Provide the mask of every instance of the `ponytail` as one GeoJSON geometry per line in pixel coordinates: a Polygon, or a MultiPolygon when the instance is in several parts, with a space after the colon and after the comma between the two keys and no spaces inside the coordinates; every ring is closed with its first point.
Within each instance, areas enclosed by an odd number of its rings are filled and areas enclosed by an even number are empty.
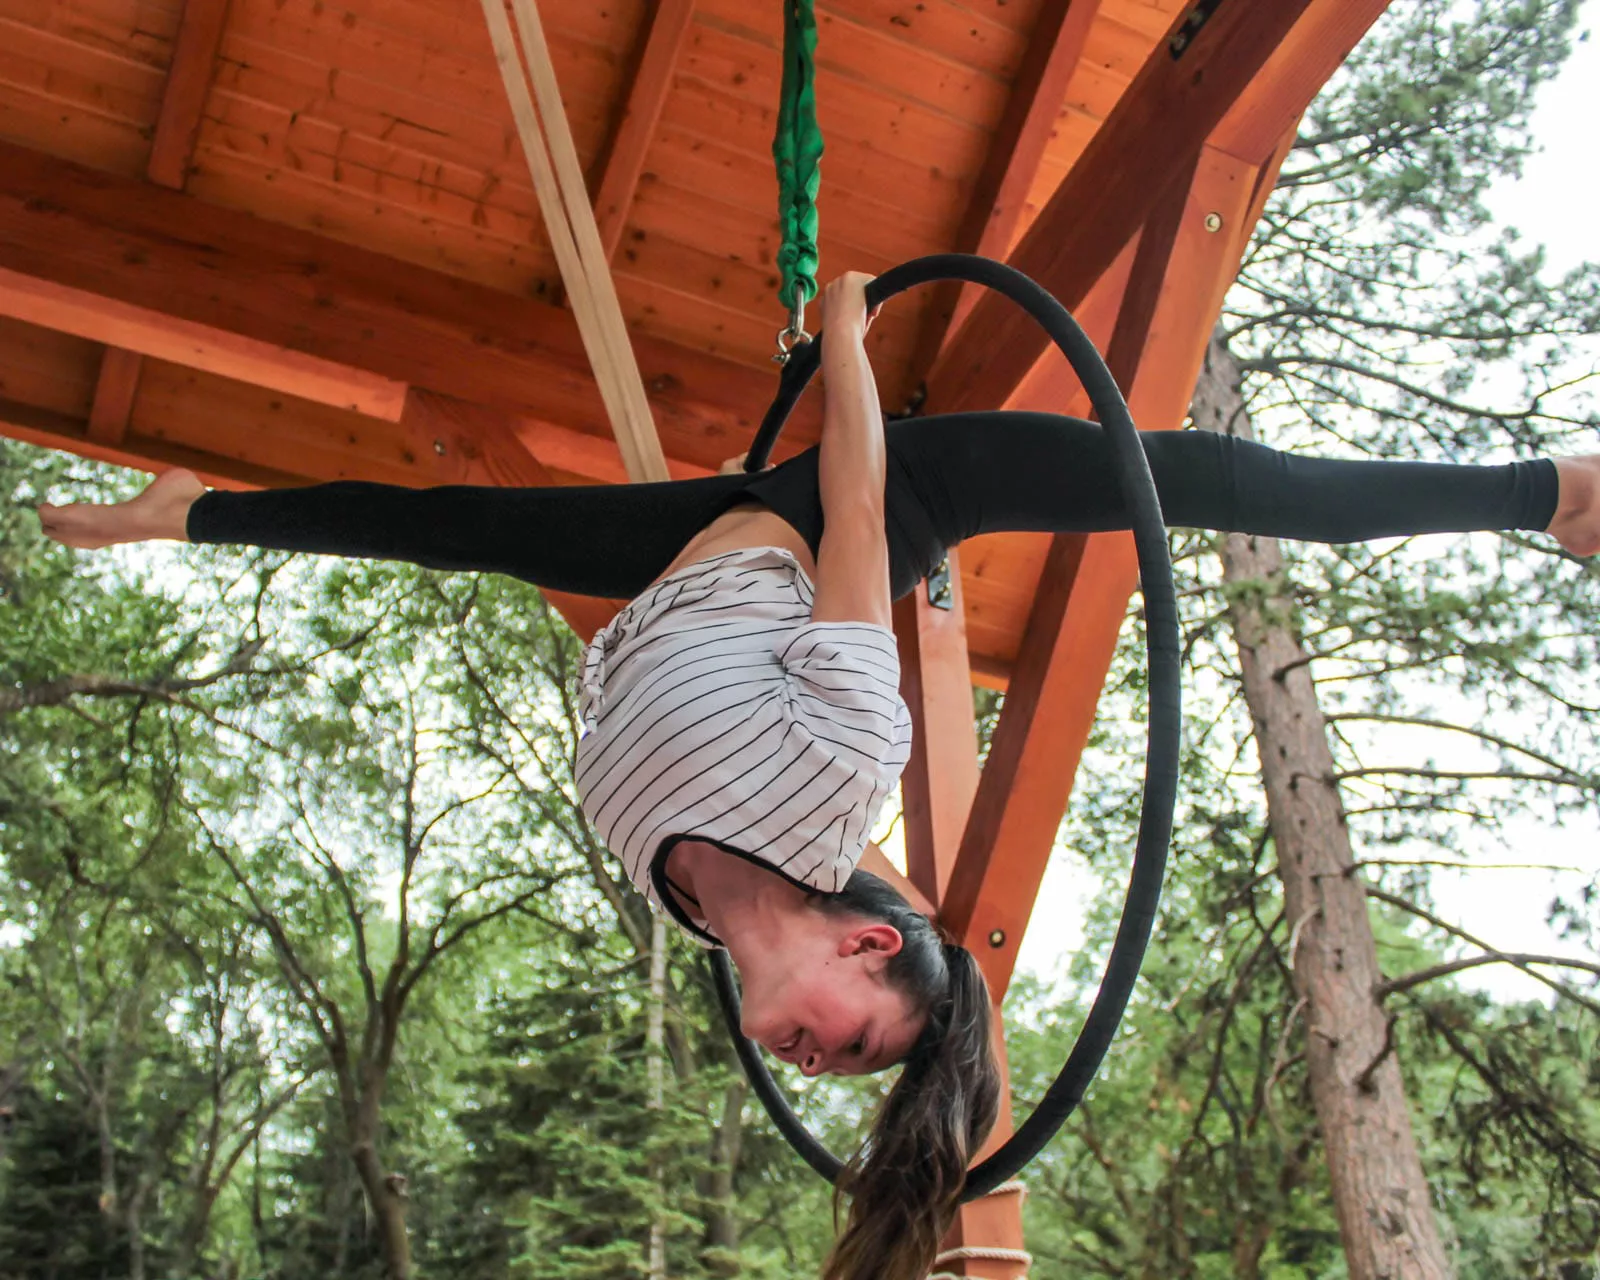
{"type": "Polygon", "coordinates": [[[901,1076],[882,1105],[863,1144],[839,1177],[835,1199],[836,1222],[845,1197],[850,1198],[843,1228],[824,1267],[824,1280],[923,1280],[934,1261],[939,1244],[954,1217],[970,1160],[993,1126],[999,1107],[1000,1073],[993,1049],[991,1003],[987,984],[974,956],[965,948],[941,939],[934,925],[884,881],[857,870],[841,894],[816,897],[814,905],[830,913],[868,916],[891,924],[902,934],[902,948],[886,965],[885,980],[926,1013],[925,1027],[906,1059],[901,1076]]]}

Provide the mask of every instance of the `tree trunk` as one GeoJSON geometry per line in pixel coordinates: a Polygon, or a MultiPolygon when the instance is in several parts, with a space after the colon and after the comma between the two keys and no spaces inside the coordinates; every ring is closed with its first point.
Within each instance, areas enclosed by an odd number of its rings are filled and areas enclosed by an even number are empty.
{"type": "MultiPolygon", "coordinates": [[[[1291,932],[1290,961],[1305,1020],[1310,1089],[1329,1163],[1333,1194],[1351,1280],[1431,1280],[1451,1275],[1437,1229],[1411,1125],[1389,1021],[1373,995],[1380,975],[1365,893],[1356,872],[1326,729],[1282,578],[1282,562],[1277,540],[1233,534],[1226,537],[1223,561],[1247,704],[1252,717],[1291,932]]],[[[1213,338],[1192,408],[1197,426],[1247,438],[1253,436],[1237,368],[1221,339],[1213,338]]]]}
{"type": "Polygon", "coordinates": [[[717,1275],[737,1275],[740,1269],[739,1249],[740,1245],[739,1224],[734,1189],[735,1176],[742,1144],[742,1114],[749,1086],[741,1074],[731,1080],[725,1092],[722,1117],[713,1134],[707,1192],[707,1211],[703,1258],[708,1270],[717,1275]]]}
{"type": "MultiPolygon", "coordinates": [[[[648,1109],[658,1112],[664,1108],[664,1068],[667,935],[664,917],[658,914],[653,916],[650,946],[650,978],[647,1036],[648,1109]]],[[[666,1232],[662,1214],[658,1211],[652,1218],[648,1241],[647,1274],[649,1280],[666,1280],[666,1232]]],[[[652,1179],[663,1192],[661,1168],[652,1168],[652,1179]]]]}
{"type": "Polygon", "coordinates": [[[405,1176],[385,1171],[378,1149],[382,1093],[386,1078],[387,1064],[368,1063],[359,1071],[358,1083],[342,1078],[340,1083],[350,1143],[351,1158],[361,1182],[369,1208],[376,1223],[387,1280],[410,1280],[413,1269],[406,1219],[408,1197],[405,1176]]]}

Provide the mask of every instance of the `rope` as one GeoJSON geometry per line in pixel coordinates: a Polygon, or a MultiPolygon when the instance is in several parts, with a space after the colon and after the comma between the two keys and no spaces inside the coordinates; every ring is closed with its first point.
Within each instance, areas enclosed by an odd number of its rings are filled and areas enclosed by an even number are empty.
{"type": "MultiPolygon", "coordinates": [[[[976,1246],[956,1248],[944,1251],[937,1255],[933,1265],[938,1267],[944,1264],[968,1260],[1005,1262],[1018,1264],[1025,1269],[1021,1280],[1026,1280],[1026,1269],[1032,1265],[1032,1255],[1027,1250],[976,1246]]],[[[935,1271],[928,1276],[926,1280],[971,1280],[968,1276],[946,1271],[935,1271]]]]}
{"type": "Polygon", "coordinates": [[[816,203],[820,180],[819,165],[823,152],[823,138],[816,118],[815,61],[817,30],[812,0],[784,0],[783,74],[778,119],[772,148],[778,178],[780,243],[777,259],[781,280],[780,301],[793,312],[817,295],[818,246],[818,217],[816,203]]]}
{"type": "MultiPolygon", "coordinates": [[[[1027,1251],[1000,1247],[964,1246],[939,1253],[932,1264],[936,1267],[948,1263],[969,1259],[1020,1263],[1025,1269],[1031,1265],[1032,1257],[1027,1251]]],[[[986,1193],[984,1198],[1008,1194],[1017,1194],[1025,1199],[1028,1193],[1027,1185],[1018,1178],[1001,1183],[986,1193]]],[[[944,1271],[930,1273],[926,1280],[969,1280],[971,1278],[944,1271]]],[[[1026,1280],[1026,1271],[1020,1280],[1026,1280]]]]}
{"type": "Polygon", "coordinates": [[[535,0],[511,0],[527,65],[526,76],[502,0],[481,0],[493,47],[561,276],[630,480],[664,480],[669,478],[588,195],[583,173],[567,120],[535,0]]]}

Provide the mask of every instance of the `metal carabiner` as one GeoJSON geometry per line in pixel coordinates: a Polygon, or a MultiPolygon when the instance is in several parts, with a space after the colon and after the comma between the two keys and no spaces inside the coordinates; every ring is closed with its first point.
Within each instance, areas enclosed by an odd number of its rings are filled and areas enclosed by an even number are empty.
{"type": "Polygon", "coordinates": [[[804,315],[807,298],[804,289],[797,284],[794,291],[794,300],[790,309],[789,324],[778,332],[776,341],[777,353],[772,358],[775,363],[786,365],[794,348],[812,340],[812,335],[804,328],[804,315]]]}

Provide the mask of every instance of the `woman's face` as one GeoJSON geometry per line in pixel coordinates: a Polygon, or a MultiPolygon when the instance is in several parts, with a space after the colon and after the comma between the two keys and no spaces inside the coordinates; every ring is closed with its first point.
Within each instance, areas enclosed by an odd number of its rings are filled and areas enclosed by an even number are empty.
{"type": "Polygon", "coordinates": [[[807,1077],[826,1073],[850,1075],[880,1071],[904,1059],[921,1031],[925,1016],[882,977],[886,961],[900,949],[901,934],[887,924],[818,915],[819,929],[764,950],[753,962],[740,964],[743,992],[741,1025],[745,1034],[781,1060],[797,1065],[807,1077]]]}

